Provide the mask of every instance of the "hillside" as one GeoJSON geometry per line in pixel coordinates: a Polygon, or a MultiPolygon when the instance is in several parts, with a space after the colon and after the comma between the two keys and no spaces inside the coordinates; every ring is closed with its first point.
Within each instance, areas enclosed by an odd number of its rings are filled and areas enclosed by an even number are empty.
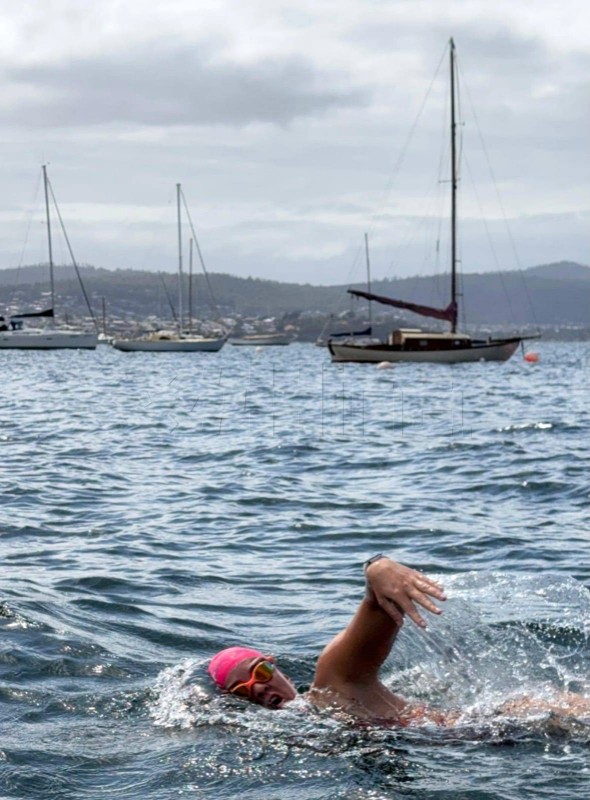
{"type": "MultiPolygon", "coordinates": [[[[468,273],[461,279],[462,307],[466,321],[474,325],[529,326],[533,325],[590,327],[590,267],[569,261],[531,267],[521,272],[468,273]]],[[[362,314],[367,303],[351,300],[344,286],[318,286],[286,283],[252,278],[245,279],[225,274],[211,274],[210,281],[219,311],[223,316],[240,317],[282,316],[296,312],[321,315],[338,314],[355,308],[362,314]]],[[[132,322],[150,317],[170,318],[171,312],[163,281],[175,306],[177,283],[174,275],[124,269],[110,270],[86,266],[81,268],[86,288],[98,316],[104,296],[109,319],[132,322]]],[[[41,265],[0,270],[0,313],[44,307],[48,300],[47,269],[41,265]]],[[[433,305],[442,305],[448,302],[448,275],[375,281],[372,288],[375,293],[433,305]]],[[[86,315],[82,295],[72,267],[56,267],[56,287],[60,312],[74,316],[86,315]]],[[[204,276],[196,277],[194,292],[195,315],[210,317],[214,315],[204,276]]],[[[374,316],[391,315],[391,309],[374,304],[374,316]]],[[[410,315],[407,321],[416,324],[417,318],[410,315]]]]}

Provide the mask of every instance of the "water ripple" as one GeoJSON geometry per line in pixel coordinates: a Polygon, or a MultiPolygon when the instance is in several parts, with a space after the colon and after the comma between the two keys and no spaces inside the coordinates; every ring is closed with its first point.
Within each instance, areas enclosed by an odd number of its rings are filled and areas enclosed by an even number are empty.
{"type": "Polygon", "coordinates": [[[402,798],[517,800],[525,796],[587,798],[588,720],[537,718],[524,724],[492,713],[500,700],[515,691],[546,692],[566,689],[590,694],[590,556],[589,345],[545,345],[534,370],[517,356],[505,365],[402,365],[390,371],[329,363],[325,352],[305,344],[258,352],[226,347],[214,357],[189,354],[121,354],[104,347],[92,353],[0,353],[3,379],[0,419],[3,582],[0,610],[1,795],[22,798],[214,798],[273,798],[371,800],[402,798]],[[309,685],[318,651],[347,621],[362,591],[362,561],[380,550],[445,578],[450,595],[445,614],[424,634],[404,627],[385,678],[405,695],[464,709],[466,722],[453,731],[360,729],[312,711],[302,699],[278,715],[214,693],[204,670],[209,655],[229,643],[244,641],[275,653],[300,687],[309,685]]]}

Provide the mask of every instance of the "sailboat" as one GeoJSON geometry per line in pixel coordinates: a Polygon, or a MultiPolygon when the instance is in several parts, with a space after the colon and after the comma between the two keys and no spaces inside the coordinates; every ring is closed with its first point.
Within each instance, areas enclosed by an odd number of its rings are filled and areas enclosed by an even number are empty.
{"type": "MultiPolygon", "coordinates": [[[[314,344],[319,347],[327,347],[330,340],[337,340],[341,344],[355,343],[356,344],[373,344],[381,342],[378,338],[373,336],[371,299],[368,303],[368,323],[367,327],[361,330],[349,330],[326,334],[326,329],[332,323],[333,316],[331,315],[314,344]]],[[[367,293],[371,295],[371,277],[369,251],[368,233],[365,232],[364,237],[367,278],[367,293]]]]}
{"type": "MultiPolygon", "coordinates": [[[[196,336],[192,335],[192,311],[189,315],[189,333],[185,334],[183,320],[183,268],[181,200],[182,194],[181,183],[176,184],[177,202],[178,261],[178,298],[177,331],[157,331],[140,338],[132,339],[115,339],[111,342],[112,346],[121,351],[132,352],[218,352],[226,342],[227,336],[208,337],[196,336]]],[[[189,287],[189,309],[192,297],[192,292],[189,287]]],[[[204,270],[204,264],[201,257],[201,263],[204,270]]],[[[192,239],[191,241],[191,258],[192,254],[192,239]]]]}
{"type": "Polygon", "coordinates": [[[436,308],[395,299],[365,291],[349,289],[351,295],[409,311],[419,315],[445,321],[450,324],[450,332],[431,332],[413,328],[396,329],[390,333],[386,342],[368,343],[330,339],[327,344],[333,361],[370,363],[391,362],[428,362],[449,364],[482,361],[506,361],[512,356],[522,341],[536,336],[515,336],[507,338],[474,339],[468,334],[457,331],[458,312],[457,269],[457,201],[458,163],[456,141],[455,96],[455,46],[452,38],[450,44],[450,97],[451,119],[450,129],[451,147],[451,274],[450,303],[444,308],[436,308]]]}
{"type": "MultiPolygon", "coordinates": [[[[66,349],[95,349],[98,342],[98,332],[78,330],[70,326],[58,326],[54,324],[45,328],[26,328],[23,320],[32,318],[49,319],[55,324],[55,287],[49,192],[51,186],[47,173],[46,165],[42,166],[45,199],[46,222],[47,228],[51,307],[43,310],[12,314],[8,318],[0,317],[0,349],[28,349],[43,350],[66,349]]],[[[66,240],[87,306],[96,328],[96,321],[68,240],[66,235],[66,240]]],[[[58,216],[63,230],[63,224],[58,208],[58,216]]],[[[54,203],[55,199],[51,190],[54,203]]]]}
{"type": "Polygon", "coordinates": [[[248,334],[238,337],[231,337],[229,341],[231,345],[240,346],[284,346],[289,345],[293,341],[292,337],[286,334],[278,332],[270,333],[248,334]]]}

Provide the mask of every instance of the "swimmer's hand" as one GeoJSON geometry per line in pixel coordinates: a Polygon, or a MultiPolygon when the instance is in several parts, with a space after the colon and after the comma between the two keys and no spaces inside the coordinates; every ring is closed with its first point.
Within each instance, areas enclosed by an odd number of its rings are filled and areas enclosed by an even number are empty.
{"type": "Polygon", "coordinates": [[[441,615],[442,611],[432,602],[431,598],[441,601],[447,600],[441,585],[417,571],[387,558],[381,558],[368,566],[365,572],[367,582],[368,598],[379,605],[400,628],[403,623],[403,617],[407,614],[415,624],[425,629],[428,625],[417,609],[417,604],[433,614],[441,615]]]}

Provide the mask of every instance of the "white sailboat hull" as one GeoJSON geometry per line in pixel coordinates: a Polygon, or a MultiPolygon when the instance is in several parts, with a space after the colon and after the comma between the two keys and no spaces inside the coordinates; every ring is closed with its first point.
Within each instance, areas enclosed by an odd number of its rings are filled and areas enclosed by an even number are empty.
{"type": "Polygon", "coordinates": [[[328,345],[334,362],[378,363],[384,362],[397,363],[434,363],[447,364],[468,363],[480,361],[495,361],[500,362],[507,361],[515,352],[521,340],[520,338],[486,342],[473,342],[471,346],[452,349],[428,350],[423,352],[414,350],[404,350],[394,346],[385,344],[369,346],[361,346],[353,344],[337,344],[330,341],[328,345]]]}
{"type": "Polygon", "coordinates": [[[111,342],[112,346],[116,349],[125,352],[217,352],[222,348],[226,340],[225,336],[217,338],[201,338],[146,340],[139,339],[135,340],[116,339],[111,342]]]}
{"type": "Polygon", "coordinates": [[[290,344],[292,340],[289,336],[278,334],[258,334],[260,335],[255,335],[233,338],[230,339],[230,344],[237,346],[285,346],[290,344]]]}
{"type": "Polygon", "coordinates": [[[52,350],[57,349],[96,349],[98,342],[98,335],[92,332],[72,331],[65,331],[56,329],[44,331],[32,330],[8,331],[0,332],[0,349],[52,350]]]}

